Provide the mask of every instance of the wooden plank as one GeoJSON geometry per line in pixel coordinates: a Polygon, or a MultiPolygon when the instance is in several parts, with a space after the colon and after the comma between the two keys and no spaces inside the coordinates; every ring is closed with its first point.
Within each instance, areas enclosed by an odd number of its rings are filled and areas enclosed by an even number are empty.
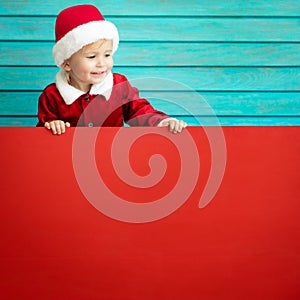
{"type": "Polygon", "coordinates": [[[0,116],[0,126],[3,127],[30,127],[35,126],[38,120],[37,121],[37,117],[4,117],[0,116]]]}
{"type": "MultiPolygon", "coordinates": [[[[198,67],[188,68],[172,67],[152,68],[140,67],[134,68],[122,67],[114,68],[114,72],[118,72],[126,75],[133,85],[137,85],[142,90],[191,90],[214,91],[300,91],[300,68],[295,67],[283,68],[260,68],[244,67],[240,68],[232,67],[224,68],[198,67]]],[[[56,73],[58,69],[53,67],[0,67],[0,76],[2,79],[0,83],[0,90],[40,90],[53,81],[56,73]]]]}
{"type": "MultiPolygon", "coordinates": [[[[170,41],[214,41],[237,42],[270,42],[274,41],[279,42],[295,42],[300,41],[300,18],[215,18],[211,17],[207,18],[199,18],[187,17],[177,18],[173,17],[161,18],[155,18],[151,17],[147,18],[135,17],[130,18],[114,17],[109,19],[118,27],[121,41],[159,41],[163,42],[170,41]]],[[[54,41],[54,34],[53,30],[55,21],[54,17],[1,17],[0,22],[0,40],[21,40],[54,41]]]]}
{"type": "MultiPolygon", "coordinates": [[[[125,42],[120,44],[119,48],[114,57],[115,65],[118,66],[217,66],[290,66],[299,65],[300,59],[300,44],[292,43],[281,44],[275,43],[244,43],[240,44],[234,43],[148,43],[143,42],[139,43],[125,42]]],[[[0,65],[5,66],[53,66],[52,48],[55,43],[49,42],[18,42],[0,42],[0,65]]]]}
{"type": "Polygon", "coordinates": [[[1,108],[0,115],[37,115],[37,110],[38,98],[41,92],[22,92],[13,90],[11,91],[0,92],[0,104],[1,108]]]}
{"type": "MultiPolygon", "coordinates": [[[[253,92],[249,93],[245,92],[203,92],[199,93],[187,92],[157,92],[141,92],[140,96],[149,100],[154,107],[173,115],[211,115],[213,111],[219,116],[236,116],[238,117],[251,115],[260,117],[265,116],[300,116],[300,92],[293,92],[289,93],[279,92],[253,92]]],[[[0,92],[0,104],[1,108],[0,115],[37,115],[37,108],[38,98],[41,92],[4,91],[6,92],[0,92]]]]}
{"type": "Polygon", "coordinates": [[[177,93],[173,92],[145,92],[140,94],[148,99],[157,109],[161,110],[173,115],[197,115],[208,116],[212,115],[238,117],[245,116],[255,116],[259,117],[268,116],[300,116],[300,93],[285,93],[263,92],[259,93],[255,92],[251,93],[241,92],[234,93],[226,92],[228,93],[201,92],[197,93],[189,92],[190,93],[182,92],[177,93]]]}
{"type": "MultiPolygon", "coordinates": [[[[199,118],[199,120],[192,117],[185,117],[174,115],[176,117],[187,122],[189,126],[300,126],[300,117],[285,117],[287,116],[279,117],[230,117],[225,117],[221,116],[217,118],[207,118],[203,117],[199,118]]],[[[32,127],[36,126],[37,121],[36,117],[0,117],[0,127],[32,127]]]]}
{"type": "MultiPolygon", "coordinates": [[[[165,1],[153,0],[145,0],[139,1],[125,0],[103,1],[91,1],[88,2],[95,5],[106,15],[121,15],[126,16],[130,15],[149,16],[157,15],[158,16],[173,15],[178,16],[191,15],[204,16],[208,15],[213,16],[266,16],[300,16],[300,8],[299,1],[295,0],[285,0],[287,1],[278,0],[266,1],[262,0],[254,1],[232,0],[225,1],[213,0],[204,0],[200,1],[190,0],[183,1],[179,0],[169,0],[165,1]]],[[[56,15],[61,10],[71,5],[82,4],[82,1],[76,0],[44,1],[32,0],[30,1],[17,0],[13,1],[1,1],[0,15],[12,15],[16,14],[21,15],[56,15]]]]}

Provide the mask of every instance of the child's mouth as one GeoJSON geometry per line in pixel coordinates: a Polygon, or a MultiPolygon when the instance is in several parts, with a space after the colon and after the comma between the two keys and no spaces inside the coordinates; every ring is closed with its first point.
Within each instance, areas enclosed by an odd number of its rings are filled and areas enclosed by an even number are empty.
{"type": "Polygon", "coordinates": [[[95,76],[102,76],[106,74],[104,70],[103,72],[92,72],[91,74],[95,76]]]}

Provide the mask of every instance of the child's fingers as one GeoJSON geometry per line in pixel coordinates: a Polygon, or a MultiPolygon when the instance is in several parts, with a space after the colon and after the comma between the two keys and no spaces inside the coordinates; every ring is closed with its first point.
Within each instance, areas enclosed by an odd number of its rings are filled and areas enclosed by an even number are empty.
{"type": "Polygon", "coordinates": [[[179,129],[179,122],[178,121],[176,122],[175,120],[172,132],[175,133],[177,133],[179,129]]]}
{"type": "Polygon", "coordinates": [[[177,120],[171,120],[169,124],[169,130],[173,133],[177,133],[179,129],[179,121],[177,120]]]}
{"type": "Polygon", "coordinates": [[[169,123],[169,130],[173,133],[178,133],[182,131],[182,129],[186,127],[187,125],[184,121],[180,120],[171,120],[169,123]]]}
{"type": "Polygon", "coordinates": [[[51,122],[45,122],[44,127],[49,130],[51,130],[53,134],[56,134],[56,127],[53,121],[51,122]]]}
{"type": "Polygon", "coordinates": [[[180,120],[178,124],[178,132],[181,132],[183,128],[184,129],[187,125],[187,123],[181,120],[180,120]]]}
{"type": "Polygon", "coordinates": [[[53,121],[51,122],[50,123],[50,127],[52,131],[53,134],[57,134],[57,128],[56,123],[57,122],[53,121]]]}
{"type": "Polygon", "coordinates": [[[177,132],[181,132],[183,128],[183,124],[182,121],[178,121],[175,126],[176,133],[177,132]]]}
{"type": "Polygon", "coordinates": [[[172,132],[174,132],[175,125],[175,121],[174,120],[170,120],[168,126],[169,126],[169,130],[172,132]]]}
{"type": "Polygon", "coordinates": [[[65,133],[66,131],[66,127],[70,127],[70,123],[68,122],[64,123],[63,121],[60,121],[61,133],[65,133]]]}
{"type": "Polygon", "coordinates": [[[46,122],[44,125],[44,127],[50,130],[51,128],[49,122],[46,122]]]}
{"type": "Polygon", "coordinates": [[[53,121],[50,123],[51,129],[53,134],[60,134],[62,133],[61,122],[63,121],[59,121],[55,120],[57,121],[53,121]]]}
{"type": "Polygon", "coordinates": [[[55,120],[50,122],[45,122],[44,127],[52,131],[53,134],[57,134],[59,135],[66,132],[66,127],[70,127],[70,123],[68,122],[64,123],[66,122],[59,120],[55,120]]]}
{"type": "Polygon", "coordinates": [[[60,127],[58,131],[58,134],[65,133],[65,127],[66,127],[64,122],[62,121],[59,122],[59,127],[60,127]]]}
{"type": "Polygon", "coordinates": [[[56,122],[56,126],[57,134],[60,134],[65,133],[66,129],[66,123],[64,121],[58,120],[60,121],[54,121],[56,122]]]}

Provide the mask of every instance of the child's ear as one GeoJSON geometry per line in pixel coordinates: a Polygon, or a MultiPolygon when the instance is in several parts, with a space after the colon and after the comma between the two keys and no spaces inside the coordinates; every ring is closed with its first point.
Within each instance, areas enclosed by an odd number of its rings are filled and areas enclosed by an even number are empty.
{"type": "Polygon", "coordinates": [[[61,68],[62,68],[66,71],[68,72],[71,71],[71,66],[70,68],[69,62],[70,61],[66,60],[61,64],[61,68]]]}

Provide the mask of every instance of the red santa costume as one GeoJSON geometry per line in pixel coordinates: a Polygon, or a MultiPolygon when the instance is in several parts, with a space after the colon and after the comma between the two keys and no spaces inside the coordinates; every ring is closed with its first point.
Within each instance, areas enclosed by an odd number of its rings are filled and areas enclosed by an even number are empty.
{"type": "MultiPolygon", "coordinates": [[[[146,99],[140,98],[138,89],[131,86],[126,77],[122,75],[110,72],[100,84],[92,85],[88,94],[68,84],[66,73],[62,68],[56,75],[56,81],[45,88],[39,98],[38,111],[38,122],[37,126],[44,126],[45,122],[49,122],[55,120],[61,120],[65,122],[69,122],[72,126],[123,126],[124,122],[132,126],[157,126],[169,116],[162,112],[155,110],[146,99]]],[[[83,47],[87,45],[102,39],[110,39],[113,43],[113,53],[117,50],[119,41],[117,28],[110,22],[105,20],[97,8],[91,5],[77,5],[63,10],[57,17],[55,30],[56,34],[56,43],[53,48],[53,54],[56,65],[60,67],[64,62],[83,47]]]]}

